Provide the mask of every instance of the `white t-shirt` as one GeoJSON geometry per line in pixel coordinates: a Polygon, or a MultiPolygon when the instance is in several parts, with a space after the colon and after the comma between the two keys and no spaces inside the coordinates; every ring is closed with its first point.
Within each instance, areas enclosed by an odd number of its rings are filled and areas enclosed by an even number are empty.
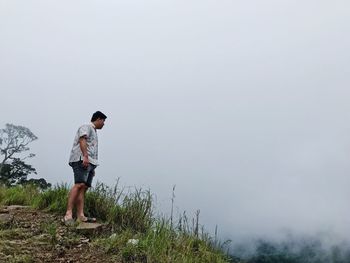
{"type": "Polygon", "coordinates": [[[74,141],[72,149],[70,154],[69,163],[76,162],[83,160],[83,156],[82,152],[80,148],[79,139],[84,136],[86,136],[87,146],[88,158],[90,163],[97,166],[98,164],[98,140],[97,133],[95,127],[93,123],[89,123],[91,124],[86,124],[81,126],[78,130],[74,139],[74,141]]]}

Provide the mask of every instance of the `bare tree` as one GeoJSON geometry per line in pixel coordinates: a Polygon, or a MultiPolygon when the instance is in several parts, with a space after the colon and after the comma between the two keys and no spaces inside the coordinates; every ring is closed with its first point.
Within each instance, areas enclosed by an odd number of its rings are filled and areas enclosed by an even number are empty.
{"type": "Polygon", "coordinates": [[[26,154],[31,149],[27,146],[33,141],[39,138],[31,132],[28,128],[11,124],[6,124],[6,126],[4,129],[0,129],[0,154],[1,158],[0,169],[0,177],[3,176],[4,178],[4,171],[6,171],[7,177],[12,177],[12,179],[15,179],[16,175],[21,175],[21,180],[25,177],[32,172],[36,173],[35,169],[28,165],[24,163],[25,159],[34,157],[36,155],[32,153],[26,154]]]}

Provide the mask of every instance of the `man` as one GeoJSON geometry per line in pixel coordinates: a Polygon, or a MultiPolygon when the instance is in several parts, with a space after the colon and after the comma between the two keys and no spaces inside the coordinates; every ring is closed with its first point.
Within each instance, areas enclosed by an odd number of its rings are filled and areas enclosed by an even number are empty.
{"type": "Polygon", "coordinates": [[[73,168],[74,178],[74,185],[71,190],[68,197],[67,211],[63,219],[63,223],[70,224],[74,223],[73,214],[73,208],[76,207],[77,215],[77,221],[82,222],[95,222],[96,218],[89,218],[84,215],[84,201],[85,193],[90,186],[95,175],[95,169],[98,164],[98,143],[97,130],[103,128],[106,117],[106,115],[99,111],[96,111],[92,116],[90,124],[82,125],[78,130],[75,137],[69,160],[69,165],[73,168]]]}

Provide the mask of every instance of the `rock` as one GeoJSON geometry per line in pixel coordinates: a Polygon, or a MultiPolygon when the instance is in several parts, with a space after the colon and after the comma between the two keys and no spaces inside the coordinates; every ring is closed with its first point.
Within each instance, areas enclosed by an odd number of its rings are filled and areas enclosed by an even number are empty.
{"type": "Polygon", "coordinates": [[[81,222],[83,223],[79,223],[79,225],[77,227],[78,231],[80,229],[97,229],[103,226],[101,225],[103,224],[95,223],[87,223],[81,222]]]}
{"type": "Polygon", "coordinates": [[[95,234],[102,230],[102,226],[104,225],[97,223],[87,223],[81,222],[83,223],[79,223],[79,224],[76,228],[77,231],[86,234],[95,234]]]}
{"type": "Polygon", "coordinates": [[[127,243],[127,244],[138,245],[139,241],[138,239],[129,239],[127,243]]]}
{"type": "Polygon", "coordinates": [[[8,225],[12,223],[14,216],[10,214],[2,213],[0,215],[0,226],[3,225],[7,226],[8,225]]]}
{"type": "Polygon", "coordinates": [[[9,211],[5,208],[7,207],[0,207],[0,214],[5,213],[9,213],[9,211]]]}
{"type": "Polygon", "coordinates": [[[91,239],[85,238],[81,238],[80,241],[82,243],[88,243],[90,240],[91,239]]]}
{"type": "Polygon", "coordinates": [[[5,210],[9,211],[20,210],[32,208],[29,206],[14,205],[10,205],[10,206],[5,207],[5,210]]]}
{"type": "Polygon", "coordinates": [[[117,237],[117,235],[118,234],[114,233],[108,238],[112,239],[116,239],[117,237]]]}

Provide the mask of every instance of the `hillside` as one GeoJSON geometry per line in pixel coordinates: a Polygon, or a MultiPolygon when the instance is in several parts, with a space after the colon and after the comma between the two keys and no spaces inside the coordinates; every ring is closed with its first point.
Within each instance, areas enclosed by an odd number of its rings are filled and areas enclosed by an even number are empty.
{"type": "Polygon", "coordinates": [[[188,219],[184,212],[178,219],[172,218],[168,219],[155,216],[152,203],[152,196],[149,191],[138,189],[126,192],[116,187],[112,189],[102,184],[99,184],[86,194],[86,214],[97,218],[99,225],[94,229],[85,229],[93,225],[83,225],[66,226],[61,223],[61,219],[64,212],[69,188],[65,185],[57,186],[43,191],[33,186],[0,187],[0,262],[107,262],[124,263],[129,262],[150,263],[175,262],[221,263],[230,262],[229,258],[224,252],[223,245],[215,238],[210,237],[198,223],[198,214],[196,219],[188,219]]]}
{"type": "Polygon", "coordinates": [[[0,262],[118,262],[113,256],[106,254],[98,244],[93,242],[93,236],[97,234],[91,232],[82,234],[73,227],[68,228],[60,223],[60,218],[56,215],[34,209],[29,207],[14,206],[0,207],[0,262]]]}

